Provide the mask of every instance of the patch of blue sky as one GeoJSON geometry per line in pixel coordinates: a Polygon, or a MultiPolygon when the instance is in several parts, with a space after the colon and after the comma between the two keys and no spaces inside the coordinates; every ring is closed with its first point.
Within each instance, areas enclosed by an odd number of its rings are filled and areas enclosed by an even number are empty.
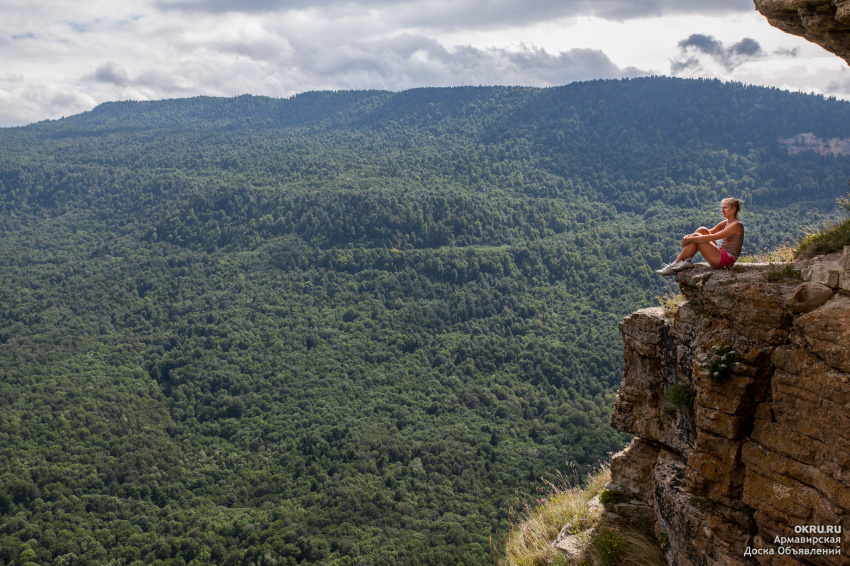
{"type": "Polygon", "coordinates": [[[76,22],[68,20],[67,19],[65,23],[70,27],[76,31],[80,33],[88,33],[94,31],[96,24],[100,23],[101,19],[97,19],[87,22],[76,22]]]}

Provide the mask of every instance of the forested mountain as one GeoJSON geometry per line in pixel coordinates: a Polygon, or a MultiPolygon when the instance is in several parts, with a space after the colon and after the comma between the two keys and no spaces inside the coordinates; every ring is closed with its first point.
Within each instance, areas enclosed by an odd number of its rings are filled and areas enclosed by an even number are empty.
{"type": "Polygon", "coordinates": [[[719,199],[730,195],[745,199],[746,252],[797,236],[812,216],[828,213],[850,174],[850,158],[805,153],[789,157],[777,139],[807,132],[829,139],[850,131],[850,103],[722,82],[647,78],[581,83],[550,89],[495,87],[307,93],[285,100],[249,96],[103,104],[78,116],[0,132],[0,564],[483,564],[491,560],[490,541],[504,532],[516,493],[540,490],[539,476],[576,462],[579,476],[626,441],[606,424],[622,367],[617,322],[634,309],[652,305],[670,283],[651,272],[672,255],[685,230],[719,221],[719,199]]]}

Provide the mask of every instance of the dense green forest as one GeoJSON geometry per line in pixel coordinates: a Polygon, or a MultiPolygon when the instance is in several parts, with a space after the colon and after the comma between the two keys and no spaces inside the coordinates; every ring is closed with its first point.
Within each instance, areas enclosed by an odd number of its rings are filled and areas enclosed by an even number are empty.
{"type": "Polygon", "coordinates": [[[651,305],[672,283],[653,274],[687,230],[719,221],[720,198],[743,197],[748,252],[798,236],[807,223],[830,213],[850,174],[850,157],[789,156],[776,140],[807,131],[828,139],[850,131],[850,103],[746,85],[658,78],[597,81],[546,89],[495,87],[306,93],[284,100],[248,96],[105,104],[78,116],[0,132],[0,564],[202,564],[473,565],[489,563],[517,494],[539,491],[540,476],[575,462],[580,476],[628,440],[607,425],[622,366],[618,322],[632,310],[651,305]]]}

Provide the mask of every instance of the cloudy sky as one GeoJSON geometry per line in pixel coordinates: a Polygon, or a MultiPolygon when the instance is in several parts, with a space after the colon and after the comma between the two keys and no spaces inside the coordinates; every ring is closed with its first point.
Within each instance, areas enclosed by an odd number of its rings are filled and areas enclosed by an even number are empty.
{"type": "Polygon", "coordinates": [[[373,89],[401,90],[420,86],[486,85],[559,85],[586,79],[652,75],[717,78],[850,98],[850,71],[844,62],[815,45],[772,28],[753,8],[752,0],[309,0],[61,0],[4,0],[0,6],[0,126],[13,126],[80,113],[108,100],[145,100],[203,95],[230,96],[246,93],[283,97],[308,90],[373,89]]]}

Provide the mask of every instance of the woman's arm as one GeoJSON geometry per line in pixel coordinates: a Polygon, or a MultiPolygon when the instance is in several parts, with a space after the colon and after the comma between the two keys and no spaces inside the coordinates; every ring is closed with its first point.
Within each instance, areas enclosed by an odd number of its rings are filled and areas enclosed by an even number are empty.
{"type": "Polygon", "coordinates": [[[699,230],[707,230],[709,234],[715,233],[721,230],[726,225],[726,221],[724,220],[711,229],[701,228],[694,232],[689,234],[686,234],[685,237],[692,236],[701,236],[705,234],[699,230]]]}
{"type": "Polygon", "coordinates": [[[723,227],[720,226],[727,223],[724,221],[719,224],[706,235],[688,235],[683,239],[684,243],[690,243],[711,242],[728,237],[733,234],[739,233],[743,233],[743,227],[740,222],[735,222],[730,225],[723,227]],[[714,231],[719,229],[719,231],[714,231]]]}
{"type": "MultiPolygon", "coordinates": [[[[708,231],[711,234],[715,234],[723,230],[727,225],[727,221],[723,220],[714,227],[708,231]]],[[[720,239],[719,236],[718,239],[720,239]]]]}
{"type": "Polygon", "coordinates": [[[690,234],[686,234],[681,240],[682,247],[688,243],[690,237],[697,237],[704,236],[707,232],[707,234],[711,234],[719,232],[726,224],[726,221],[724,220],[711,229],[701,227],[694,232],[690,234]]]}

